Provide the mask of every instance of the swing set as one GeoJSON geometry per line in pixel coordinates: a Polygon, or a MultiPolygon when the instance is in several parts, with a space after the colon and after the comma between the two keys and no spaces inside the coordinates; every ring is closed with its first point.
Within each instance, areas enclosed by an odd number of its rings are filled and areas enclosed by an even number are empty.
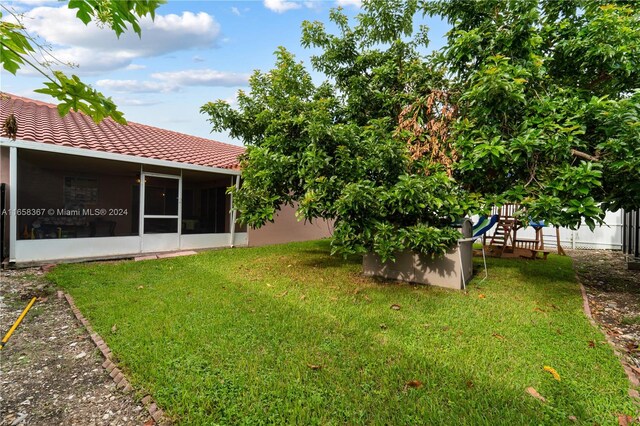
{"type": "MultiPolygon", "coordinates": [[[[490,256],[496,257],[538,259],[540,254],[545,261],[548,255],[552,251],[545,247],[543,229],[548,226],[544,221],[537,221],[529,219],[528,223],[523,223],[518,214],[522,209],[520,205],[516,204],[506,204],[492,209],[492,217],[496,217],[495,221],[496,225],[492,235],[490,237],[487,229],[483,236],[483,247],[490,256]],[[535,239],[518,237],[518,231],[527,226],[531,226],[535,231],[535,239]]],[[[556,235],[556,241],[557,253],[560,255],[566,255],[561,245],[559,227],[555,225],[556,235]]]]}

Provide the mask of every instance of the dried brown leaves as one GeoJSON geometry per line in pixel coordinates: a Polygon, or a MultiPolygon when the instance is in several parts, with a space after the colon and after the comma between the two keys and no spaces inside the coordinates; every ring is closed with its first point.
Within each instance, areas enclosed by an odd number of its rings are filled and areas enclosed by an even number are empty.
{"type": "Polygon", "coordinates": [[[403,109],[398,118],[398,136],[406,137],[412,160],[418,160],[427,156],[432,164],[440,164],[446,167],[447,172],[451,177],[452,171],[452,165],[457,161],[458,157],[450,142],[450,128],[457,115],[457,107],[450,102],[450,96],[448,92],[440,90],[434,90],[427,96],[417,100],[403,109]]]}

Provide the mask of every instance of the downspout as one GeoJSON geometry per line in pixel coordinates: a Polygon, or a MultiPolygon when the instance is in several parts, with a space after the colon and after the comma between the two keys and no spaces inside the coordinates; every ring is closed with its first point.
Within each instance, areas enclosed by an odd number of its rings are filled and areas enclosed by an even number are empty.
{"type": "MultiPolygon", "coordinates": [[[[237,216],[236,211],[233,205],[233,194],[230,194],[230,208],[231,206],[230,215],[230,247],[234,248],[235,244],[235,224],[237,216]]],[[[235,179],[235,187],[238,191],[240,184],[240,176],[238,175],[235,179]]],[[[233,176],[232,178],[232,185],[233,183],[233,176]]]]}

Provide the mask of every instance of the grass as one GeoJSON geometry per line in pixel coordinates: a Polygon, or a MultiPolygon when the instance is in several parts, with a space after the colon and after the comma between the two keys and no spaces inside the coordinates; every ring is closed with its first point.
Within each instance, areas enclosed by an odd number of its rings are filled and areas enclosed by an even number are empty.
{"type": "Polygon", "coordinates": [[[329,424],[572,424],[568,416],[575,416],[580,423],[616,424],[619,413],[634,414],[635,408],[627,393],[629,385],[620,365],[601,333],[592,327],[582,313],[580,292],[569,259],[551,255],[547,261],[489,259],[489,279],[480,285],[471,283],[468,293],[362,278],[360,258],[346,260],[328,256],[328,242],[322,241],[259,248],[212,251],[189,257],[149,261],[59,266],[48,277],[71,293],[82,311],[108,343],[135,386],[149,393],[180,424],[259,424],[270,423],[329,424]],[[547,400],[543,403],[524,392],[531,385],[547,400]],[[561,377],[559,382],[544,367],[553,367],[561,377]],[[392,304],[401,305],[399,310],[389,309],[392,304]]]}

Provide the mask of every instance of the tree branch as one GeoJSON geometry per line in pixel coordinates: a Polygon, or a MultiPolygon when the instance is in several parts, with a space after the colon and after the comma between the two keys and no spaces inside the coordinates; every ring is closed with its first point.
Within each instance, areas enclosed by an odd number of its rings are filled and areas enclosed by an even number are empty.
{"type": "Polygon", "coordinates": [[[589,83],[586,87],[590,90],[593,90],[603,83],[607,82],[613,78],[610,74],[604,71],[601,71],[597,78],[589,83]]]}
{"type": "Polygon", "coordinates": [[[596,156],[592,156],[586,153],[573,149],[571,149],[571,154],[574,156],[594,162],[598,162],[599,158],[596,156]]]}
{"type": "Polygon", "coordinates": [[[12,52],[16,55],[21,58],[22,62],[23,61],[41,74],[50,81],[60,87],[60,86],[57,81],[56,81],[50,76],[43,71],[37,66],[27,59],[26,59],[25,55],[22,55],[2,42],[0,42],[0,46],[1,45],[6,49],[12,52]]]}

